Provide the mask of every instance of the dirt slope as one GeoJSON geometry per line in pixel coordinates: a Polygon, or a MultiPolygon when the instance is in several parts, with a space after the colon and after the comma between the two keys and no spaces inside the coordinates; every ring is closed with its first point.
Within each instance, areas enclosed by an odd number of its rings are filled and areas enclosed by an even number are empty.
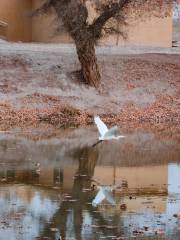
{"type": "Polygon", "coordinates": [[[50,47],[44,45],[10,44],[0,44],[0,126],[4,127],[28,124],[35,124],[39,122],[47,122],[53,125],[69,123],[86,124],[92,121],[92,116],[96,114],[100,114],[110,123],[116,122],[121,123],[136,123],[136,125],[144,123],[156,124],[162,122],[166,124],[175,125],[179,122],[179,98],[180,64],[180,54],[160,54],[150,53],[140,54],[130,54],[131,52],[127,51],[128,55],[121,55],[121,51],[113,49],[111,54],[109,49],[98,49],[98,60],[102,77],[102,84],[98,90],[84,85],[77,70],[80,69],[79,63],[73,48],[67,46],[63,48],[59,48],[55,45],[50,47]]]}

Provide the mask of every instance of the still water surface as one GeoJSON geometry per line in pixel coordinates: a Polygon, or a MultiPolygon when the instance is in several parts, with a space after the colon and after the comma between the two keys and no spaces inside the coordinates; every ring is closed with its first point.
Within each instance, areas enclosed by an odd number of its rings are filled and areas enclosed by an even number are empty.
{"type": "Polygon", "coordinates": [[[50,134],[46,139],[39,137],[39,133],[31,131],[31,135],[15,131],[8,134],[0,133],[0,240],[19,240],[50,239],[75,240],[106,239],[180,239],[180,221],[179,217],[180,211],[180,155],[178,143],[176,138],[167,138],[162,140],[159,136],[139,130],[126,134],[127,138],[119,141],[103,142],[95,147],[91,146],[96,140],[97,134],[94,130],[90,129],[79,129],[57,132],[55,136],[50,134]]]}

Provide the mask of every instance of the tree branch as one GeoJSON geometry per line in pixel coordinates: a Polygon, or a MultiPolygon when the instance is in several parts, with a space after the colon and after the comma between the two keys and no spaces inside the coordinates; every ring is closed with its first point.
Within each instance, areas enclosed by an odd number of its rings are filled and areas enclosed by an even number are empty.
{"type": "Polygon", "coordinates": [[[92,25],[90,25],[90,27],[91,31],[95,32],[97,31],[101,31],[104,26],[108,20],[114,16],[122,9],[128,4],[132,1],[130,0],[118,0],[120,1],[116,3],[112,3],[110,7],[109,4],[106,6],[102,14],[94,21],[92,25]]]}

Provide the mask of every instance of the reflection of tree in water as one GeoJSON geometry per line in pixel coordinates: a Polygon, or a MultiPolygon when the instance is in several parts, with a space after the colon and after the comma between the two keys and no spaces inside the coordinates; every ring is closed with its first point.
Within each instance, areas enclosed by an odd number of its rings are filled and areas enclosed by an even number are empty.
{"type": "MultiPolygon", "coordinates": [[[[72,198],[74,202],[68,200],[62,201],[60,208],[56,213],[53,218],[51,224],[47,226],[41,236],[47,236],[51,237],[55,234],[52,232],[50,232],[50,228],[54,228],[58,229],[60,233],[61,239],[66,239],[66,235],[68,230],[68,226],[67,225],[69,213],[72,212],[73,214],[73,225],[74,229],[75,239],[80,240],[82,239],[83,217],[83,213],[85,209],[93,220],[93,224],[94,222],[101,226],[107,226],[108,223],[97,209],[92,206],[92,201],[96,194],[96,192],[91,190],[92,179],[97,161],[98,157],[98,148],[89,148],[87,147],[82,149],[77,152],[79,160],[79,166],[75,176],[72,191],[72,198]]],[[[105,228],[101,228],[101,231],[104,236],[118,234],[117,230],[105,228]]],[[[90,239],[100,239],[96,231],[90,233],[90,239]]],[[[111,226],[118,223],[119,216],[114,216],[111,223],[111,226]]]]}

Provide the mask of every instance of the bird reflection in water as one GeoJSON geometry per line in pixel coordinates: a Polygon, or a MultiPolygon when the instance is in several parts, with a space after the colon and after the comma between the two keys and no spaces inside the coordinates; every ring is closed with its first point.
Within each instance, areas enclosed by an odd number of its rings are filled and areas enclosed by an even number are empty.
{"type": "Polygon", "coordinates": [[[114,198],[112,192],[113,191],[115,187],[111,186],[99,186],[97,187],[99,191],[98,192],[96,196],[93,200],[92,202],[92,206],[97,207],[100,203],[101,205],[102,201],[106,200],[109,204],[114,205],[116,205],[115,199],[114,198]]]}
{"type": "MultiPolygon", "coordinates": [[[[97,205],[100,204],[100,200],[106,199],[111,205],[115,205],[115,201],[112,193],[113,187],[103,186],[98,187],[99,189],[98,194],[93,186],[94,181],[93,179],[95,167],[97,163],[98,155],[98,148],[92,148],[86,147],[75,152],[76,158],[78,155],[79,164],[78,168],[74,177],[74,181],[72,189],[70,195],[66,194],[58,210],[55,214],[52,220],[50,225],[44,228],[44,232],[42,232],[42,236],[54,237],[57,236],[57,232],[55,233],[48,231],[52,228],[58,229],[59,239],[66,239],[68,234],[68,236],[78,240],[82,239],[82,233],[84,227],[88,221],[85,220],[86,216],[91,219],[91,223],[97,222],[101,226],[108,226],[108,220],[104,218],[100,212],[97,208],[97,205]],[[73,231],[69,230],[73,228],[73,231]],[[69,236],[70,232],[71,232],[71,236],[69,236]]],[[[118,235],[118,231],[116,227],[115,229],[102,228],[100,232],[101,236],[106,236],[114,234],[118,235]]],[[[86,239],[99,239],[100,236],[90,228],[89,236],[90,237],[86,239]]],[[[115,225],[117,222],[117,217],[119,220],[119,216],[114,215],[112,220],[111,225],[115,225]]]]}

